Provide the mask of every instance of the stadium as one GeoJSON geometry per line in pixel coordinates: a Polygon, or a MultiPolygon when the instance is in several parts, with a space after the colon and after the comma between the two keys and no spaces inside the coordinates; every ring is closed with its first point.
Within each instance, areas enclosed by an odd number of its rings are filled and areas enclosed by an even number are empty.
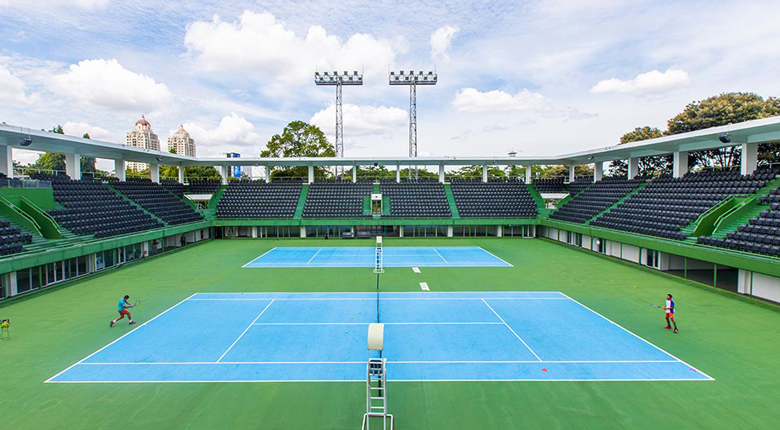
{"type": "MultiPolygon", "coordinates": [[[[378,78],[357,70],[310,72],[304,94],[336,89],[327,133],[302,121],[290,121],[282,134],[230,148],[227,158],[207,148],[175,150],[139,145],[130,137],[153,132],[145,116],[137,121],[125,144],[7,121],[0,124],[0,337],[2,427],[10,429],[186,428],[395,429],[608,429],[643,428],[770,429],[778,423],[780,291],[780,102],[750,93],[726,93],[689,104],[663,131],[646,127],[607,141],[585,138],[571,152],[521,150],[522,136],[503,154],[474,145],[418,154],[417,85],[422,102],[446,78],[443,69],[395,69],[378,78]],[[366,85],[373,78],[385,87],[408,86],[409,104],[400,130],[401,144],[389,149],[359,146],[349,139],[351,106],[342,102],[342,86],[366,85]],[[316,140],[319,150],[292,151],[316,140]],[[20,163],[31,152],[36,163],[20,163]]],[[[39,97],[23,109],[51,114],[39,97]]],[[[433,126],[427,122],[421,105],[420,129],[433,126]]]]}

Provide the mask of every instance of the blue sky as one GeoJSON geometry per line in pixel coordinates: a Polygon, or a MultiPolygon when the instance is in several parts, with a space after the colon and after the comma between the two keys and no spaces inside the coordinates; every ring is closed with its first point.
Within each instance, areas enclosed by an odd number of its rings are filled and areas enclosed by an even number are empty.
{"type": "MultiPolygon", "coordinates": [[[[95,138],[119,143],[143,113],[163,140],[182,123],[196,140],[199,156],[218,156],[228,150],[257,156],[268,139],[296,118],[318,124],[332,139],[335,121],[333,88],[313,85],[314,70],[363,70],[365,86],[344,88],[346,156],[399,156],[408,152],[408,89],[387,85],[387,70],[437,70],[440,84],[418,89],[419,155],[503,155],[513,149],[522,155],[557,154],[616,144],[621,134],[643,125],[662,127],[688,103],[726,91],[753,91],[765,96],[780,95],[780,9],[772,2],[613,0],[396,2],[320,1],[185,1],[51,0],[0,0],[0,121],[32,128],[48,128],[61,123],[69,135],[89,132],[95,138]]],[[[20,161],[34,161],[36,155],[17,151],[20,161]]]]}

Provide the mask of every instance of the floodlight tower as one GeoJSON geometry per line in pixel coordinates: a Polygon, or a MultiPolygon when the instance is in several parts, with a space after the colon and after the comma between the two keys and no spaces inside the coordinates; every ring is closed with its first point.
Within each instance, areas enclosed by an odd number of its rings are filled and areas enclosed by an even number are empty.
{"type": "MultiPolygon", "coordinates": [[[[363,75],[355,71],[351,75],[346,71],[341,74],[334,70],[331,75],[329,72],[320,73],[315,70],[314,81],[316,85],[327,85],[336,87],[336,123],[335,146],[335,152],[337,157],[344,157],[343,138],[343,122],[342,99],[342,85],[363,85],[363,75]]],[[[335,174],[338,174],[338,166],[335,174]]]]}
{"type": "MultiPolygon", "coordinates": [[[[408,85],[410,88],[410,105],[409,116],[410,120],[409,127],[409,157],[417,158],[417,130],[416,85],[435,85],[437,82],[437,74],[432,71],[425,72],[421,71],[415,72],[410,70],[406,75],[403,71],[395,72],[390,70],[389,77],[389,85],[408,85]]],[[[411,180],[411,168],[408,173],[411,180]]],[[[417,176],[415,167],[415,177],[417,176]]]]}

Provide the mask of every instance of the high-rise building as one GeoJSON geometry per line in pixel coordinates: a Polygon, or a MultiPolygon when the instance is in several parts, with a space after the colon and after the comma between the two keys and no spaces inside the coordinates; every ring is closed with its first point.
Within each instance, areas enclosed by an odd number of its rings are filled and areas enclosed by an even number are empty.
{"type": "MultiPolygon", "coordinates": [[[[152,130],[151,125],[142,114],[142,118],[136,122],[134,129],[127,133],[126,138],[127,145],[142,148],[159,151],[160,149],[160,145],[158,137],[152,130]]],[[[148,163],[131,162],[133,161],[127,163],[127,168],[136,171],[142,171],[148,168],[148,163]]]]}
{"type": "Polygon", "coordinates": [[[179,130],[174,133],[168,138],[167,145],[169,153],[173,148],[176,154],[186,156],[196,157],[196,150],[195,143],[188,132],[184,129],[182,124],[179,130]]]}

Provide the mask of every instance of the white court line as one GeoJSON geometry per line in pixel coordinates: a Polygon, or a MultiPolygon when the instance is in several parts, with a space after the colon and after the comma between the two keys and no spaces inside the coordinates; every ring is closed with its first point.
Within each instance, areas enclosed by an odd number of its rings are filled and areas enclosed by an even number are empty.
{"type": "Polygon", "coordinates": [[[306,264],[309,265],[314,258],[322,251],[322,248],[319,248],[317,252],[308,260],[306,264]]]}
{"type": "Polygon", "coordinates": [[[435,253],[448,265],[450,264],[437,250],[435,247],[433,248],[432,248],[435,253]]]}
{"type": "Polygon", "coordinates": [[[244,268],[251,264],[255,261],[259,259],[277,248],[278,247],[275,247],[271,249],[259,256],[242,266],[240,267],[244,268]]]}
{"type": "MultiPolygon", "coordinates": [[[[656,363],[682,363],[677,360],[629,360],[625,361],[613,360],[607,361],[589,360],[575,361],[557,360],[553,361],[507,360],[479,361],[417,361],[387,361],[388,364],[504,364],[612,364],[633,364],[656,363]]],[[[146,366],[169,365],[173,366],[184,365],[297,365],[326,364],[358,364],[365,365],[366,361],[303,361],[299,362],[295,361],[287,362],[274,361],[260,362],[233,362],[223,361],[221,362],[116,362],[92,363],[82,363],[83,366],[146,366]]]]}
{"type": "Polygon", "coordinates": [[[504,320],[484,299],[482,299],[483,303],[490,308],[490,309],[501,321],[526,347],[539,361],[543,361],[526,343],[504,320]]]}
{"type": "MultiPolygon", "coordinates": [[[[372,300],[372,298],[367,297],[365,298],[274,298],[274,300],[281,301],[347,301],[368,300],[372,300]]],[[[382,297],[382,300],[440,300],[444,301],[465,300],[482,300],[482,297],[466,298],[438,298],[434,297],[402,298],[382,297]]],[[[263,298],[252,299],[248,298],[240,299],[216,298],[208,299],[202,299],[194,298],[189,301],[266,301],[270,298],[263,298]]],[[[488,297],[489,300],[570,300],[567,298],[512,298],[488,297]]],[[[380,293],[384,295],[388,293],[380,293]]]]}
{"type": "MultiPolygon", "coordinates": [[[[355,380],[349,379],[319,380],[312,380],[296,379],[288,380],[284,379],[274,380],[248,380],[151,380],[105,381],[53,381],[50,383],[61,384],[144,384],[148,383],[155,384],[228,383],[272,383],[276,384],[281,383],[360,383],[365,384],[366,380],[362,379],[355,380]]],[[[403,379],[397,380],[389,378],[389,382],[398,383],[443,382],[447,383],[456,382],[581,382],[689,382],[708,381],[700,379],[674,379],[672,378],[660,379],[555,379],[539,378],[541,379],[419,379],[415,380],[411,379],[403,379]]],[[[361,363],[365,366],[365,361],[361,363]]]]}
{"type": "Polygon", "coordinates": [[[563,293],[560,293],[567,297],[574,302],[597,315],[605,320],[627,332],[642,341],[665,354],[684,364],[690,368],[695,370],[710,380],[715,380],[715,379],[684,361],[678,358],[666,351],[657,346],[634,333],[597,312],[583,304],[563,293]]]}
{"type": "Polygon", "coordinates": [[[219,358],[216,362],[220,362],[222,359],[243,336],[254,324],[263,314],[271,305],[275,301],[272,299],[264,309],[257,316],[252,322],[230,346],[219,358]]]}
{"type": "Polygon", "coordinates": [[[421,290],[426,291],[430,291],[430,289],[427,283],[425,282],[421,282],[420,285],[421,290]]]}
{"type": "Polygon", "coordinates": [[[49,383],[55,378],[62,374],[105,349],[154,320],[197,294],[197,292],[184,299],[172,306],[145,322],[139,325],[132,330],[128,332],[106,345],[84,358],[48,379],[43,383],[49,383]]]}
{"type": "MultiPolygon", "coordinates": [[[[385,325],[504,325],[500,322],[396,322],[394,323],[382,323],[385,325]]],[[[255,323],[252,325],[260,326],[264,325],[293,326],[299,325],[303,326],[322,325],[326,326],[335,325],[368,325],[372,323],[368,322],[338,322],[330,323],[326,322],[306,323],[284,322],[278,323],[255,323]]]]}
{"type": "Polygon", "coordinates": [[[492,253],[488,251],[481,247],[476,247],[497,259],[503,262],[509,266],[510,267],[514,267],[513,265],[504,260],[492,253]]]}

